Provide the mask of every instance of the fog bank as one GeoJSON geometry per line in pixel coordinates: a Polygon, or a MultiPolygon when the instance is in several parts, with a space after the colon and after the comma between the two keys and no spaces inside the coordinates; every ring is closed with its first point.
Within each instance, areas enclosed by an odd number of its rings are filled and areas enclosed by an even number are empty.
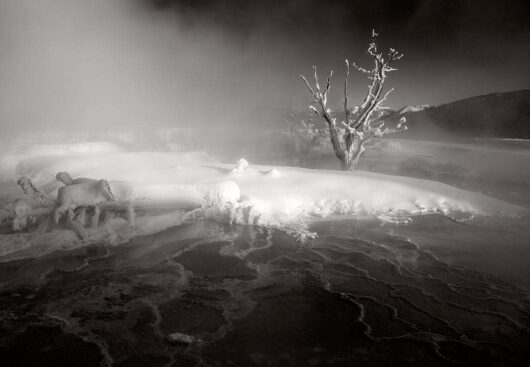
{"type": "MultiPolygon", "coordinates": [[[[282,120],[292,112],[305,109],[310,98],[298,77],[298,73],[311,74],[311,65],[318,65],[323,75],[331,68],[335,70],[335,81],[330,99],[339,106],[341,98],[343,58],[354,59],[365,65],[369,62],[365,54],[370,28],[375,27],[382,33],[381,48],[394,46],[406,55],[388,82],[397,91],[388,101],[390,106],[396,108],[409,104],[436,104],[483,93],[528,87],[530,81],[525,69],[530,59],[530,52],[523,46],[530,38],[528,23],[524,21],[529,9],[523,2],[515,1],[509,6],[493,0],[475,4],[467,0],[451,5],[441,1],[388,3],[384,1],[332,1],[324,3],[313,0],[283,2],[272,0],[255,2],[212,0],[198,2],[179,0],[16,0],[0,0],[0,126],[3,137],[12,133],[65,131],[83,132],[202,126],[266,129],[282,125],[282,120]],[[496,32],[487,31],[488,25],[496,32]]],[[[351,78],[351,102],[357,102],[363,97],[368,81],[356,73],[351,78]]]]}

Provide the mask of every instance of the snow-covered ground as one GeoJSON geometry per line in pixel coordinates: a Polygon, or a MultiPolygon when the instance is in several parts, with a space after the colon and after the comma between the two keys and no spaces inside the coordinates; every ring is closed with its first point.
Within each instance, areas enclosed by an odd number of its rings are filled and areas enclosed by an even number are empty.
{"type": "MultiPolygon", "coordinates": [[[[452,215],[516,216],[524,212],[523,208],[483,195],[462,190],[439,182],[361,171],[350,173],[337,171],[248,164],[243,160],[231,163],[220,163],[203,152],[127,152],[107,143],[81,144],[39,147],[23,153],[19,150],[3,155],[0,165],[0,199],[4,206],[8,206],[11,201],[23,195],[16,185],[16,179],[26,175],[51,198],[55,198],[60,185],[54,177],[58,171],[67,171],[74,177],[104,178],[108,180],[117,199],[121,201],[132,201],[139,214],[134,229],[129,228],[123,218],[114,219],[105,225],[88,231],[90,242],[105,242],[121,243],[135,236],[156,232],[180,224],[183,220],[204,219],[230,223],[266,226],[284,230],[302,239],[314,235],[307,231],[307,222],[313,218],[334,215],[362,216],[371,215],[387,221],[399,221],[411,215],[437,212],[452,215]]],[[[81,241],[69,230],[58,228],[49,233],[21,233],[0,235],[0,254],[4,260],[83,245],[81,241]]]]}

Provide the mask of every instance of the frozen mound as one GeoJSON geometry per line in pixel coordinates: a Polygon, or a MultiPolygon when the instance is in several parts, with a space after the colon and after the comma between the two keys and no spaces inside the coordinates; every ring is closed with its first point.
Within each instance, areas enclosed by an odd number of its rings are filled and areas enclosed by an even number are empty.
{"type": "Polygon", "coordinates": [[[182,203],[182,208],[196,208],[204,206],[204,201],[208,202],[207,207],[226,207],[226,203],[251,206],[263,216],[279,222],[302,216],[317,216],[322,217],[334,214],[372,214],[407,213],[411,214],[463,212],[479,215],[519,215],[524,209],[487,196],[462,190],[445,184],[433,181],[359,171],[355,173],[336,171],[250,165],[243,158],[235,165],[207,162],[188,153],[121,153],[102,156],[87,155],[47,157],[22,161],[17,166],[17,175],[25,175],[31,178],[36,185],[51,193],[59,187],[54,178],[57,171],[69,171],[73,177],[107,178],[113,191],[120,200],[182,203]]]}
{"type": "Polygon", "coordinates": [[[269,177],[276,178],[281,176],[280,172],[274,168],[272,169],[266,173],[269,177]]]}
{"type": "Polygon", "coordinates": [[[265,214],[281,216],[295,216],[300,213],[322,216],[333,214],[376,214],[392,212],[405,212],[414,214],[458,211],[484,215],[510,215],[520,213],[521,208],[483,195],[466,191],[441,183],[433,181],[359,171],[354,173],[337,171],[251,165],[244,159],[239,160],[236,165],[207,162],[203,158],[187,153],[160,152],[128,153],[121,152],[102,156],[96,155],[59,156],[27,159],[18,163],[16,174],[3,180],[13,180],[22,175],[31,178],[35,184],[49,192],[57,188],[55,174],[60,171],[67,171],[74,177],[104,178],[110,181],[112,189],[121,200],[187,201],[198,207],[202,206],[202,200],[238,202],[238,195],[265,214]],[[208,191],[223,181],[225,186],[216,188],[221,191],[208,191]]]}
{"type": "MultiPolygon", "coordinates": [[[[462,190],[439,182],[359,171],[352,173],[348,172],[250,165],[243,159],[236,164],[236,175],[233,165],[205,161],[204,157],[185,153],[163,152],[126,153],[120,152],[115,154],[97,155],[90,154],[73,156],[63,155],[33,158],[19,162],[16,169],[31,178],[35,184],[53,199],[59,186],[54,175],[60,171],[69,171],[73,177],[107,178],[118,201],[131,201],[137,213],[136,228],[130,229],[122,218],[116,218],[106,225],[87,231],[90,242],[122,243],[136,236],[158,232],[188,220],[204,219],[230,224],[255,225],[283,230],[302,240],[315,235],[308,231],[308,224],[314,217],[371,215],[389,223],[406,223],[409,215],[433,213],[494,216],[498,215],[515,216],[523,214],[526,209],[483,195],[462,190]]],[[[55,230],[50,233],[20,233],[0,236],[0,258],[16,253],[17,257],[83,245],[73,232],[66,230],[55,230]]],[[[0,177],[11,189],[0,188],[3,204],[18,198],[13,189],[15,176],[0,177]]],[[[8,216],[9,208],[3,208],[1,217],[8,216]]]]}
{"type": "Polygon", "coordinates": [[[237,161],[236,165],[232,170],[233,173],[240,172],[244,171],[249,165],[247,161],[244,159],[242,158],[237,161]]]}
{"type": "Polygon", "coordinates": [[[240,199],[240,188],[235,182],[231,181],[226,181],[213,186],[212,188],[208,190],[205,196],[203,207],[223,207],[227,205],[235,205],[240,199]]]}
{"type": "Polygon", "coordinates": [[[241,201],[240,190],[239,186],[233,181],[228,181],[216,184],[211,187],[206,186],[205,189],[207,190],[201,207],[197,212],[206,219],[229,224],[254,224],[248,213],[243,220],[242,217],[246,207],[251,208],[241,201]]]}
{"type": "Polygon", "coordinates": [[[278,218],[282,220],[293,219],[299,216],[314,216],[323,217],[336,214],[351,215],[371,215],[398,213],[419,214],[439,212],[446,214],[452,212],[464,212],[476,215],[520,215],[524,209],[487,196],[466,191],[438,182],[398,176],[394,176],[360,171],[354,173],[335,171],[315,170],[285,167],[281,168],[282,175],[273,174],[276,168],[252,166],[236,177],[231,177],[240,187],[241,193],[252,201],[254,208],[265,216],[278,218]],[[256,176],[250,168],[264,172],[264,175],[256,176]],[[274,180],[266,179],[272,175],[274,180]]]}

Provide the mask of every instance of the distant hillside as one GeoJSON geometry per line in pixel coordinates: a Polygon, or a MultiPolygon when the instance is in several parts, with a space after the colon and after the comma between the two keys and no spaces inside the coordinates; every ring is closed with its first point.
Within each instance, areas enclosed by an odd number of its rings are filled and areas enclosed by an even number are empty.
{"type": "Polygon", "coordinates": [[[530,90],[522,90],[512,92],[491,94],[469,98],[442,105],[429,107],[421,106],[407,106],[390,114],[386,119],[394,122],[403,116],[407,118],[409,129],[405,134],[410,134],[414,136],[427,136],[436,133],[442,133],[446,132],[471,137],[506,138],[530,138],[530,90]]]}

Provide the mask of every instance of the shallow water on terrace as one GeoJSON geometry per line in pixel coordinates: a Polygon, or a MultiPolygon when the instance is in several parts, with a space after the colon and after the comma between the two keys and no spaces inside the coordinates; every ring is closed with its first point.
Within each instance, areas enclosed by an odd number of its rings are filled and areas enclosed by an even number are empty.
{"type": "Polygon", "coordinates": [[[470,365],[518,365],[528,359],[530,315],[528,255],[528,222],[524,220],[491,220],[486,223],[460,223],[439,215],[415,217],[409,225],[382,224],[375,220],[316,221],[311,228],[320,235],[317,239],[301,244],[283,232],[253,227],[225,226],[207,222],[189,223],[112,248],[101,245],[50,254],[40,258],[0,264],[0,365],[16,365],[93,366],[101,364],[120,366],[234,366],[387,365],[450,365],[458,362],[470,365]],[[169,337],[176,332],[193,336],[193,344],[180,344],[169,337]]]}

